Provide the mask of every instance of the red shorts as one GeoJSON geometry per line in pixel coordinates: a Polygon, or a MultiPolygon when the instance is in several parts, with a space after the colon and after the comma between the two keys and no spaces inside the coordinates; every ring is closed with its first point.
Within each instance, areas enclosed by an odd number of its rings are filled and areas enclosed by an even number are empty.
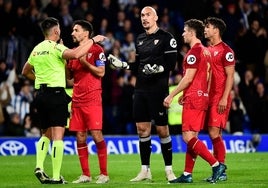
{"type": "Polygon", "coordinates": [[[228,122],[228,117],[230,109],[230,105],[229,104],[224,112],[225,113],[219,114],[217,111],[217,105],[213,105],[215,106],[209,106],[207,113],[206,126],[211,126],[218,127],[224,129],[226,128],[227,120],[228,122]]]}
{"type": "Polygon", "coordinates": [[[102,114],[103,114],[102,110],[102,106],[81,106],[83,107],[76,108],[72,108],[71,111],[70,123],[69,130],[72,131],[79,131],[98,130],[102,130],[102,114]]]}
{"type": "Polygon", "coordinates": [[[202,129],[203,129],[205,117],[206,111],[202,110],[190,109],[183,108],[182,115],[182,130],[183,132],[188,131],[193,131],[198,132],[202,129]]]}

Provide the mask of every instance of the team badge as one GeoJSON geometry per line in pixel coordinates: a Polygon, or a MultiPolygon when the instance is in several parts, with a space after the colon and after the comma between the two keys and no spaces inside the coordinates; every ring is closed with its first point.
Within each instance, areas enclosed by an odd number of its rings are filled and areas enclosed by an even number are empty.
{"type": "Polygon", "coordinates": [[[229,52],[225,55],[226,60],[229,62],[233,62],[234,61],[234,57],[233,53],[229,52]]]}
{"type": "Polygon", "coordinates": [[[193,55],[189,55],[187,58],[187,63],[190,65],[192,65],[196,63],[196,57],[193,55]]]}
{"type": "Polygon", "coordinates": [[[170,45],[172,48],[176,48],[177,47],[177,43],[175,39],[173,37],[170,41],[170,45]]]}
{"type": "Polygon", "coordinates": [[[155,41],[154,39],[154,45],[158,44],[159,40],[160,39],[156,39],[155,41]]]}
{"type": "Polygon", "coordinates": [[[92,53],[88,53],[87,55],[87,59],[90,59],[92,57],[92,53]]]}

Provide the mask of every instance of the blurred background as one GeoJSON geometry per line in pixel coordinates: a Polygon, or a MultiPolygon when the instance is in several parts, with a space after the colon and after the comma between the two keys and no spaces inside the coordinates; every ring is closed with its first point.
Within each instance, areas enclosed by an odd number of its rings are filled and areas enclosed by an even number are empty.
{"type": "MultiPolygon", "coordinates": [[[[233,101],[228,124],[225,134],[241,135],[246,134],[263,134],[268,133],[268,41],[267,37],[268,25],[268,0],[153,0],[0,0],[0,136],[14,136],[39,137],[38,121],[34,105],[34,94],[33,83],[20,75],[22,68],[34,46],[44,39],[39,26],[41,21],[49,16],[59,19],[61,27],[61,35],[65,45],[70,48],[74,47],[71,36],[73,20],[84,19],[92,23],[94,27],[94,34],[106,35],[108,39],[102,45],[107,56],[111,53],[122,60],[128,62],[133,62],[135,58],[135,40],[138,34],[144,32],[140,22],[140,10],[147,5],[153,6],[157,11],[159,17],[158,22],[159,27],[173,34],[178,43],[178,56],[176,68],[170,75],[170,90],[180,81],[182,74],[182,61],[189,48],[187,45],[183,44],[181,36],[183,31],[184,21],[193,18],[204,20],[208,16],[221,17],[228,27],[222,39],[235,50],[236,66],[236,73],[232,93],[233,101]]],[[[136,76],[127,70],[116,70],[107,62],[105,75],[103,81],[104,134],[117,135],[127,135],[136,134],[136,129],[132,117],[132,99],[136,76]]],[[[181,107],[175,102],[169,112],[169,123],[172,134],[181,134],[181,123],[180,115],[181,107]]],[[[67,129],[66,135],[72,135],[67,129]]]]}

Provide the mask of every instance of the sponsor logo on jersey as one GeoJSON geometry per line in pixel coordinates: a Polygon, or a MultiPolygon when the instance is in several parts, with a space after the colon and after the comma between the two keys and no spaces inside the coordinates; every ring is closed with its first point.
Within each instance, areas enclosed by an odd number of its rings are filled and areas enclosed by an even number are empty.
{"type": "Polygon", "coordinates": [[[49,55],[49,51],[34,51],[32,55],[34,56],[41,55],[49,55]]]}
{"type": "Polygon", "coordinates": [[[172,48],[176,48],[177,47],[177,43],[175,39],[173,37],[170,41],[170,45],[172,48]]]}
{"type": "Polygon", "coordinates": [[[103,61],[106,61],[106,57],[104,53],[102,51],[99,55],[99,59],[103,61]]]}
{"type": "Polygon", "coordinates": [[[139,41],[138,44],[138,46],[141,46],[143,43],[143,41],[139,41]]]}
{"type": "Polygon", "coordinates": [[[197,94],[199,97],[203,95],[203,91],[202,90],[198,90],[197,93],[197,94]]]}
{"type": "Polygon", "coordinates": [[[229,52],[227,53],[226,53],[225,57],[228,62],[233,62],[234,61],[234,57],[233,53],[229,52]]]}
{"type": "Polygon", "coordinates": [[[187,63],[190,65],[192,65],[196,63],[196,57],[193,55],[189,55],[187,58],[187,63]]]}
{"type": "Polygon", "coordinates": [[[154,45],[157,45],[159,41],[159,39],[155,39],[157,40],[154,40],[154,45]]]}

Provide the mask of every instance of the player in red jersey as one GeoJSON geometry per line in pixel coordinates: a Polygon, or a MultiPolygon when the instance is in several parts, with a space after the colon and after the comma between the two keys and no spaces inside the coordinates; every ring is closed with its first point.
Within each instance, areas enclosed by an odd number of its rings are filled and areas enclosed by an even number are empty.
{"type": "Polygon", "coordinates": [[[175,180],[169,181],[171,183],[193,183],[192,173],[196,159],[198,155],[208,162],[211,165],[213,173],[211,183],[215,183],[220,175],[226,168],[224,164],[218,162],[216,158],[211,154],[206,146],[202,141],[198,139],[198,134],[203,127],[209,98],[208,94],[208,90],[210,74],[209,64],[211,60],[211,56],[208,50],[201,43],[204,33],[204,25],[202,21],[195,19],[186,20],[184,27],[184,31],[182,35],[185,43],[189,44],[191,48],[185,56],[183,63],[183,77],[175,89],[165,98],[164,103],[165,107],[169,107],[174,96],[183,91],[183,95],[179,99],[179,103],[183,105],[182,118],[182,134],[184,142],[187,144],[187,149],[185,159],[185,166],[183,174],[175,180]]]}
{"type": "MultiPolygon", "coordinates": [[[[209,96],[209,106],[205,126],[206,126],[211,140],[212,140],[213,150],[214,155],[219,162],[225,163],[225,159],[226,151],[224,143],[222,139],[222,130],[225,129],[231,105],[231,98],[230,93],[232,89],[234,80],[235,66],[235,60],[233,51],[227,44],[222,41],[222,36],[226,28],[226,25],[223,20],[215,17],[208,17],[205,21],[205,38],[208,39],[209,44],[208,48],[212,56],[212,60],[211,64],[212,72],[211,82],[209,96]]],[[[225,171],[219,178],[219,180],[228,180],[225,171]]],[[[210,181],[211,177],[206,180],[210,181]]]]}
{"type": "MultiPolygon", "coordinates": [[[[100,170],[100,174],[96,182],[99,184],[108,182],[109,178],[107,170],[107,148],[102,132],[102,113],[103,115],[102,106],[102,89],[101,80],[105,73],[105,63],[106,59],[103,48],[98,44],[96,43],[89,49],[87,54],[81,58],[69,61],[67,67],[67,78],[73,78],[73,91],[70,124],[70,131],[76,131],[77,148],[81,167],[83,174],[76,180],[72,183],[82,183],[89,182],[92,180],[90,172],[88,159],[87,132],[89,131],[96,145],[100,170]]],[[[81,45],[89,40],[94,40],[89,37],[93,34],[93,27],[89,22],[82,20],[76,20],[73,25],[73,30],[72,34],[73,40],[81,45]]]]}

